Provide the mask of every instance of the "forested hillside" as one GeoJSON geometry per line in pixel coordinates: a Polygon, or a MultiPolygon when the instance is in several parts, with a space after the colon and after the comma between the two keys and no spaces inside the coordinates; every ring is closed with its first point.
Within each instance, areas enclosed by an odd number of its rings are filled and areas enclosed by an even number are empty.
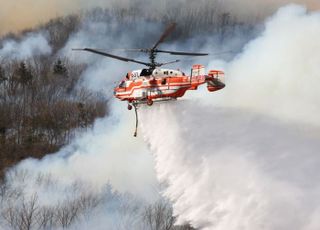
{"type": "Polygon", "coordinates": [[[106,112],[106,99],[101,95],[91,92],[84,88],[76,87],[80,77],[86,66],[72,62],[65,57],[57,56],[56,52],[64,46],[70,36],[76,29],[80,22],[79,16],[70,16],[62,18],[57,18],[37,28],[24,31],[15,35],[10,33],[1,40],[4,52],[6,43],[23,41],[28,34],[44,30],[48,35],[51,52],[47,54],[36,54],[27,58],[18,56],[24,51],[17,50],[13,57],[5,53],[1,56],[0,52],[0,156],[0,174],[2,175],[4,169],[21,160],[28,157],[40,158],[46,154],[54,152],[71,140],[76,130],[84,130],[92,125],[95,118],[105,116],[106,112]]]}
{"type": "Polygon", "coordinates": [[[84,130],[90,127],[95,119],[106,115],[107,107],[106,98],[100,94],[88,90],[82,87],[76,87],[80,77],[86,66],[82,64],[76,64],[65,57],[61,57],[55,54],[65,45],[70,35],[78,28],[80,21],[80,16],[69,16],[55,19],[34,29],[29,29],[16,34],[8,34],[2,38],[2,46],[13,41],[17,43],[23,41],[28,34],[40,31],[46,31],[52,51],[48,54],[35,55],[27,58],[19,58],[19,49],[17,55],[13,57],[0,54],[0,160],[0,175],[3,175],[4,169],[21,160],[28,157],[40,158],[46,154],[54,152],[71,140],[76,130],[84,130]]]}
{"type": "Polygon", "coordinates": [[[27,157],[41,157],[45,154],[57,151],[63,145],[69,142],[73,135],[75,130],[88,128],[93,122],[96,117],[103,117],[106,113],[106,101],[102,96],[93,93],[83,88],[75,88],[80,75],[84,68],[83,66],[73,65],[59,59],[52,63],[51,60],[44,57],[37,57],[32,60],[16,61],[10,61],[5,63],[0,66],[0,136],[1,161],[0,168],[2,169],[18,161],[27,157]]]}
{"type": "MultiPolygon", "coordinates": [[[[175,4],[166,6],[165,10],[157,12],[134,5],[126,8],[118,7],[110,9],[103,9],[99,8],[78,14],[54,19],[35,28],[27,29],[16,34],[8,34],[0,39],[0,47],[4,49],[7,42],[13,42],[17,44],[22,41],[31,33],[41,32],[46,34],[52,52],[25,58],[19,56],[19,50],[13,55],[4,54],[0,49],[0,159],[0,172],[3,173],[3,169],[27,157],[41,157],[45,154],[57,151],[63,145],[69,142],[76,130],[89,128],[92,124],[96,117],[106,116],[106,98],[101,93],[93,92],[83,87],[76,87],[82,73],[87,68],[87,64],[78,63],[58,53],[66,44],[72,35],[84,27],[88,21],[93,22],[105,23],[106,28],[111,29],[108,34],[115,37],[120,34],[132,31],[133,27],[138,27],[142,22],[152,24],[155,29],[149,33],[158,36],[161,27],[173,21],[177,22],[178,26],[174,34],[170,37],[171,41],[178,39],[183,40],[200,34],[204,38],[209,34],[217,37],[216,41],[223,43],[225,38],[234,36],[239,30],[246,31],[251,31],[251,25],[237,22],[228,12],[222,12],[207,0],[206,4],[196,5],[195,4],[177,11],[175,4]]],[[[137,48],[153,42],[153,37],[140,34],[134,39],[133,43],[137,48]]]]}
{"type": "MultiPolygon", "coordinates": [[[[225,43],[238,36],[242,36],[248,39],[255,33],[254,25],[237,21],[231,14],[220,9],[218,3],[208,0],[198,4],[190,0],[190,5],[183,7],[176,3],[169,1],[159,11],[137,3],[124,7],[120,5],[106,9],[99,8],[73,15],[53,19],[34,28],[27,29],[15,34],[8,34],[0,38],[0,176],[3,181],[0,185],[0,227],[5,226],[11,229],[51,229],[60,228],[67,229],[90,219],[95,212],[101,213],[102,219],[109,222],[104,216],[119,216],[112,221],[128,226],[143,226],[147,229],[193,229],[188,224],[181,226],[173,226],[175,220],[170,203],[162,200],[154,204],[150,204],[137,200],[129,194],[118,193],[109,187],[105,190],[93,192],[80,183],[57,185],[57,178],[45,174],[29,175],[27,171],[9,171],[4,178],[6,170],[23,159],[31,157],[38,158],[57,151],[71,141],[77,133],[85,132],[92,127],[96,118],[108,116],[109,111],[108,102],[112,96],[112,91],[104,90],[103,84],[96,83],[101,87],[97,90],[86,86],[87,78],[94,82],[91,73],[96,71],[94,62],[80,60],[77,55],[66,55],[76,45],[106,49],[119,48],[145,48],[152,45],[159,36],[166,25],[172,22],[177,22],[177,28],[167,41],[169,45],[178,41],[191,50],[201,49],[205,44],[223,48],[225,43]],[[58,201],[49,206],[42,200],[46,190],[59,194],[58,201]],[[24,188],[33,184],[39,189],[34,194],[24,188]],[[196,42],[189,42],[196,38],[196,42]],[[207,44],[209,38],[211,43],[207,44]]],[[[231,43],[231,48],[241,48],[245,40],[238,39],[236,43],[231,43]]],[[[115,77],[109,76],[112,81],[120,80],[115,77]]],[[[105,69],[98,65],[105,72],[113,69],[105,69]]]]}

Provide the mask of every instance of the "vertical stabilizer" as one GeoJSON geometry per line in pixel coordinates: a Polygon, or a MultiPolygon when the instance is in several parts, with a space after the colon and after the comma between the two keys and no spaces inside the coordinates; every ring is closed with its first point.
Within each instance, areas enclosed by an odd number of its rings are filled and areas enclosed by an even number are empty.
{"type": "Polygon", "coordinates": [[[205,67],[203,65],[199,65],[199,64],[197,65],[193,65],[192,68],[192,76],[201,76],[205,75],[205,67]]]}

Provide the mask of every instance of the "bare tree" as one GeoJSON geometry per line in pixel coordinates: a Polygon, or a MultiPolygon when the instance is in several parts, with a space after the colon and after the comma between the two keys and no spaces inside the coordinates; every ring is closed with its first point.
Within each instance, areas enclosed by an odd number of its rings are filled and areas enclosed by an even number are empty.
{"type": "Polygon", "coordinates": [[[79,208],[79,203],[75,201],[68,201],[61,204],[56,207],[56,218],[59,225],[63,228],[67,228],[75,221],[78,216],[79,208]]]}
{"type": "Polygon", "coordinates": [[[37,214],[38,204],[37,205],[38,198],[37,194],[35,194],[31,196],[29,200],[25,201],[22,202],[22,206],[19,212],[19,216],[20,220],[19,219],[20,225],[19,230],[31,230],[33,226],[34,224],[35,226],[35,219],[37,214]]]}
{"type": "Polygon", "coordinates": [[[143,218],[146,228],[152,230],[168,230],[172,229],[175,219],[175,217],[173,217],[172,208],[168,201],[160,200],[154,204],[147,206],[143,214],[143,218]]]}
{"type": "Polygon", "coordinates": [[[1,215],[3,219],[10,228],[14,229],[18,229],[17,212],[14,206],[10,203],[7,207],[1,210],[1,215]]]}
{"type": "Polygon", "coordinates": [[[49,207],[43,206],[45,207],[41,207],[38,211],[38,214],[36,220],[39,229],[52,229],[55,225],[55,208],[51,207],[49,207]]]}
{"type": "Polygon", "coordinates": [[[2,210],[1,215],[6,222],[10,228],[20,230],[31,230],[32,228],[36,223],[35,221],[37,213],[38,206],[37,202],[38,198],[37,199],[37,194],[33,194],[27,201],[24,196],[20,205],[20,203],[9,202],[8,207],[2,210]]]}

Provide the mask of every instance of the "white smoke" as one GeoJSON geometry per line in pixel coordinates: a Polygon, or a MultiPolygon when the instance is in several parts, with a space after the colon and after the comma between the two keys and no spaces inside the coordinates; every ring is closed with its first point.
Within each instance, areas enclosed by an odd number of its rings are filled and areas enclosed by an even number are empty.
{"type": "Polygon", "coordinates": [[[41,55],[46,55],[50,54],[52,50],[47,40],[46,36],[41,33],[29,33],[24,37],[22,41],[19,42],[11,39],[4,41],[0,50],[0,58],[3,59],[11,59],[22,60],[41,55]]]}
{"type": "Polygon", "coordinates": [[[286,119],[294,120],[302,122],[308,122],[312,124],[320,124],[317,115],[320,111],[318,105],[320,101],[318,90],[314,86],[320,84],[320,79],[318,73],[318,65],[320,58],[320,45],[315,39],[320,36],[320,31],[318,27],[320,23],[320,12],[308,13],[305,8],[293,5],[279,10],[275,16],[267,21],[265,30],[261,37],[250,43],[245,48],[245,52],[236,59],[231,65],[228,72],[232,78],[230,88],[227,92],[227,96],[231,104],[235,106],[244,106],[258,111],[286,119]],[[248,90],[240,90],[241,94],[236,97],[228,92],[234,92],[245,85],[248,90]]]}
{"type": "MultiPolygon", "coordinates": [[[[100,191],[102,187],[109,183],[117,190],[121,192],[130,192],[147,200],[157,199],[157,184],[153,168],[153,162],[148,150],[142,143],[142,139],[132,139],[134,128],[134,114],[127,111],[126,104],[118,103],[110,99],[109,105],[111,112],[107,117],[96,120],[93,128],[75,137],[71,144],[66,146],[59,151],[40,160],[34,159],[27,159],[16,166],[13,170],[22,171],[28,171],[29,180],[34,182],[26,185],[26,190],[30,189],[30,194],[35,193],[34,185],[39,174],[49,175],[54,178],[59,178],[57,183],[61,183],[61,188],[78,181],[86,184],[90,184],[95,192],[100,191]]],[[[58,56],[64,56],[77,63],[89,64],[83,74],[83,81],[78,83],[90,90],[102,92],[111,97],[114,83],[120,80],[124,74],[122,65],[117,62],[117,69],[114,63],[109,63],[102,57],[72,51],[72,48],[84,47],[98,42],[97,46],[110,44],[111,39],[106,36],[115,25],[111,23],[106,26],[99,22],[93,22],[87,19],[79,31],[71,36],[69,41],[63,49],[59,51],[58,56]],[[96,36],[92,36],[92,31],[99,31],[96,36]]],[[[3,42],[3,46],[0,52],[0,58],[12,60],[12,59],[23,60],[39,55],[50,54],[51,48],[45,36],[41,33],[29,33],[19,41],[8,40],[3,42]]],[[[46,199],[56,201],[50,198],[51,193],[46,199]]]]}
{"type": "Polygon", "coordinates": [[[49,228],[84,229],[105,229],[107,225],[109,229],[140,229],[143,224],[143,213],[146,207],[160,198],[159,193],[159,187],[153,167],[153,159],[141,138],[133,138],[134,122],[134,114],[128,113],[125,105],[121,106],[117,103],[111,102],[111,108],[112,112],[108,117],[96,120],[93,129],[79,135],[68,145],[55,154],[49,155],[40,160],[34,159],[28,159],[21,162],[6,173],[6,184],[0,184],[0,229],[21,228],[19,213],[27,215],[26,207],[30,209],[30,202],[36,197],[36,211],[32,219],[33,229],[44,228],[41,218],[45,217],[50,223],[49,228]],[[74,214],[74,219],[70,219],[70,224],[63,224],[62,218],[68,218],[74,214]],[[48,209],[52,216],[45,216],[48,209]],[[15,219],[9,218],[10,214],[15,219]]]}
{"type": "Polygon", "coordinates": [[[158,179],[168,185],[164,193],[173,203],[174,212],[178,217],[178,223],[189,222],[196,228],[224,230],[229,229],[319,229],[320,201],[319,197],[320,187],[318,169],[320,158],[318,153],[320,146],[319,121],[317,117],[319,113],[319,83],[318,68],[320,59],[318,38],[320,34],[320,12],[308,12],[303,6],[291,5],[280,9],[272,18],[267,20],[264,32],[257,38],[246,46],[243,53],[226,66],[227,86],[223,91],[197,99],[157,105],[153,108],[144,109],[141,113],[143,122],[142,128],[145,138],[154,154],[158,179]]]}
{"type": "MultiPolygon", "coordinates": [[[[138,196],[152,200],[156,197],[155,190],[157,186],[153,169],[152,159],[146,147],[142,144],[142,140],[132,138],[134,126],[134,115],[126,112],[126,106],[121,107],[112,105],[112,113],[109,117],[97,120],[94,125],[93,129],[79,136],[69,145],[62,149],[56,154],[46,156],[43,160],[30,159],[22,161],[17,167],[20,170],[26,170],[36,176],[40,173],[47,174],[59,179],[59,183],[69,185],[76,181],[80,181],[86,184],[90,184],[93,191],[98,191],[109,182],[115,189],[121,192],[130,192],[138,196]]],[[[34,186],[30,184],[31,188],[34,186]]]]}
{"type": "MultiPolygon", "coordinates": [[[[99,207],[89,207],[80,212],[89,212],[85,218],[78,214],[77,219],[68,228],[86,229],[94,226],[95,229],[105,229],[106,225],[111,229],[119,229],[119,224],[124,229],[141,229],[142,213],[146,205],[159,199],[159,187],[153,166],[153,159],[141,138],[133,138],[133,134],[135,122],[133,112],[127,112],[126,104],[110,99],[107,107],[111,112],[104,118],[96,120],[92,129],[88,129],[85,133],[79,133],[70,144],[64,147],[56,153],[47,156],[40,160],[36,159],[27,159],[21,162],[7,172],[4,187],[9,186],[5,191],[20,196],[16,200],[10,195],[0,193],[0,228],[13,227],[5,217],[11,210],[15,210],[15,216],[26,202],[36,196],[38,208],[41,213],[42,208],[50,207],[58,215],[58,211],[74,205],[81,206],[82,199],[91,201],[92,197],[99,200],[99,207]],[[111,186],[113,193],[104,191],[107,185],[111,186]]],[[[114,83],[120,80],[125,74],[123,63],[107,61],[102,57],[71,51],[72,48],[89,46],[94,43],[97,48],[110,47],[115,32],[108,29],[117,27],[112,22],[106,26],[98,22],[89,21],[85,22],[82,29],[71,36],[70,40],[57,56],[64,56],[77,63],[84,63],[89,66],[83,73],[82,80],[78,84],[91,90],[105,93],[107,96],[111,96],[114,83]],[[92,37],[92,31],[99,31],[92,37]]],[[[42,45],[42,40],[36,39],[42,37],[29,35],[18,42],[12,41],[4,42],[3,50],[4,58],[13,59],[24,59],[39,54],[45,54],[48,49],[42,45]]],[[[130,40],[133,36],[129,38],[123,35],[123,39],[130,40]]],[[[136,31],[138,37],[143,35],[136,31]]],[[[55,222],[53,226],[61,226],[55,222]]],[[[128,70],[134,67],[127,66],[128,70]]],[[[129,42],[122,41],[127,45],[129,42]]]]}
{"type": "MultiPolygon", "coordinates": [[[[299,229],[318,229],[319,201],[317,197],[319,190],[317,171],[318,160],[317,153],[319,139],[317,98],[317,65],[320,59],[318,54],[319,46],[315,41],[319,34],[319,13],[307,13],[304,7],[290,6],[280,10],[274,17],[268,20],[264,33],[252,42],[247,45],[243,53],[229,64],[217,61],[208,64],[226,66],[227,74],[227,89],[211,95],[207,94],[200,99],[191,99],[197,92],[190,93],[187,101],[157,105],[153,108],[141,109],[144,135],[154,154],[157,174],[160,182],[166,182],[167,188],[164,194],[172,200],[179,223],[190,222],[196,227],[211,229],[299,229]]],[[[132,132],[134,124],[133,113],[126,113],[124,104],[112,104],[110,117],[97,120],[92,130],[76,138],[72,143],[55,154],[40,160],[29,159],[20,163],[15,169],[29,172],[27,183],[13,180],[12,185],[24,187],[24,192],[31,196],[36,191],[42,204],[55,204],[67,199],[64,195],[72,184],[79,181],[90,187],[89,191],[99,193],[108,182],[119,191],[132,193],[148,200],[154,200],[157,185],[153,169],[153,160],[141,139],[132,139],[132,132]],[[54,189],[37,186],[38,173],[51,176],[55,182],[54,189]]],[[[121,65],[103,64],[103,60],[80,58],[80,54],[76,54],[74,58],[93,65],[83,74],[84,84],[95,90],[101,90],[103,85],[117,79],[106,77],[119,76],[125,72],[121,65]]],[[[65,54],[72,48],[80,48],[91,44],[112,46],[114,38],[103,39],[110,28],[100,25],[92,29],[97,33],[86,37],[83,31],[76,33],[61,53],[65,54]]],[[[79,227],[106,226],[102,219],[112,218],[102,206],[88,226],[83,225],[79,227]]],[[[132,44],[124,37],[119,37],[119,43],[132,44]]],[[[24,42],[7,47],[16,47],[24,42]]]]}

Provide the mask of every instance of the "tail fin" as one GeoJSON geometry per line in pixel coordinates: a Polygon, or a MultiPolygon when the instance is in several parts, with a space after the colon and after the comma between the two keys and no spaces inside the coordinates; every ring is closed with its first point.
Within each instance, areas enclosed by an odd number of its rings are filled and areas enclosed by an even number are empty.
{"type": "Polygon", "coordinates": [[[193,65],[192,68],[192,76],[201,76],[205,75],[205,67],[202,65],[196,64],[198,65],[193,65]]]}

